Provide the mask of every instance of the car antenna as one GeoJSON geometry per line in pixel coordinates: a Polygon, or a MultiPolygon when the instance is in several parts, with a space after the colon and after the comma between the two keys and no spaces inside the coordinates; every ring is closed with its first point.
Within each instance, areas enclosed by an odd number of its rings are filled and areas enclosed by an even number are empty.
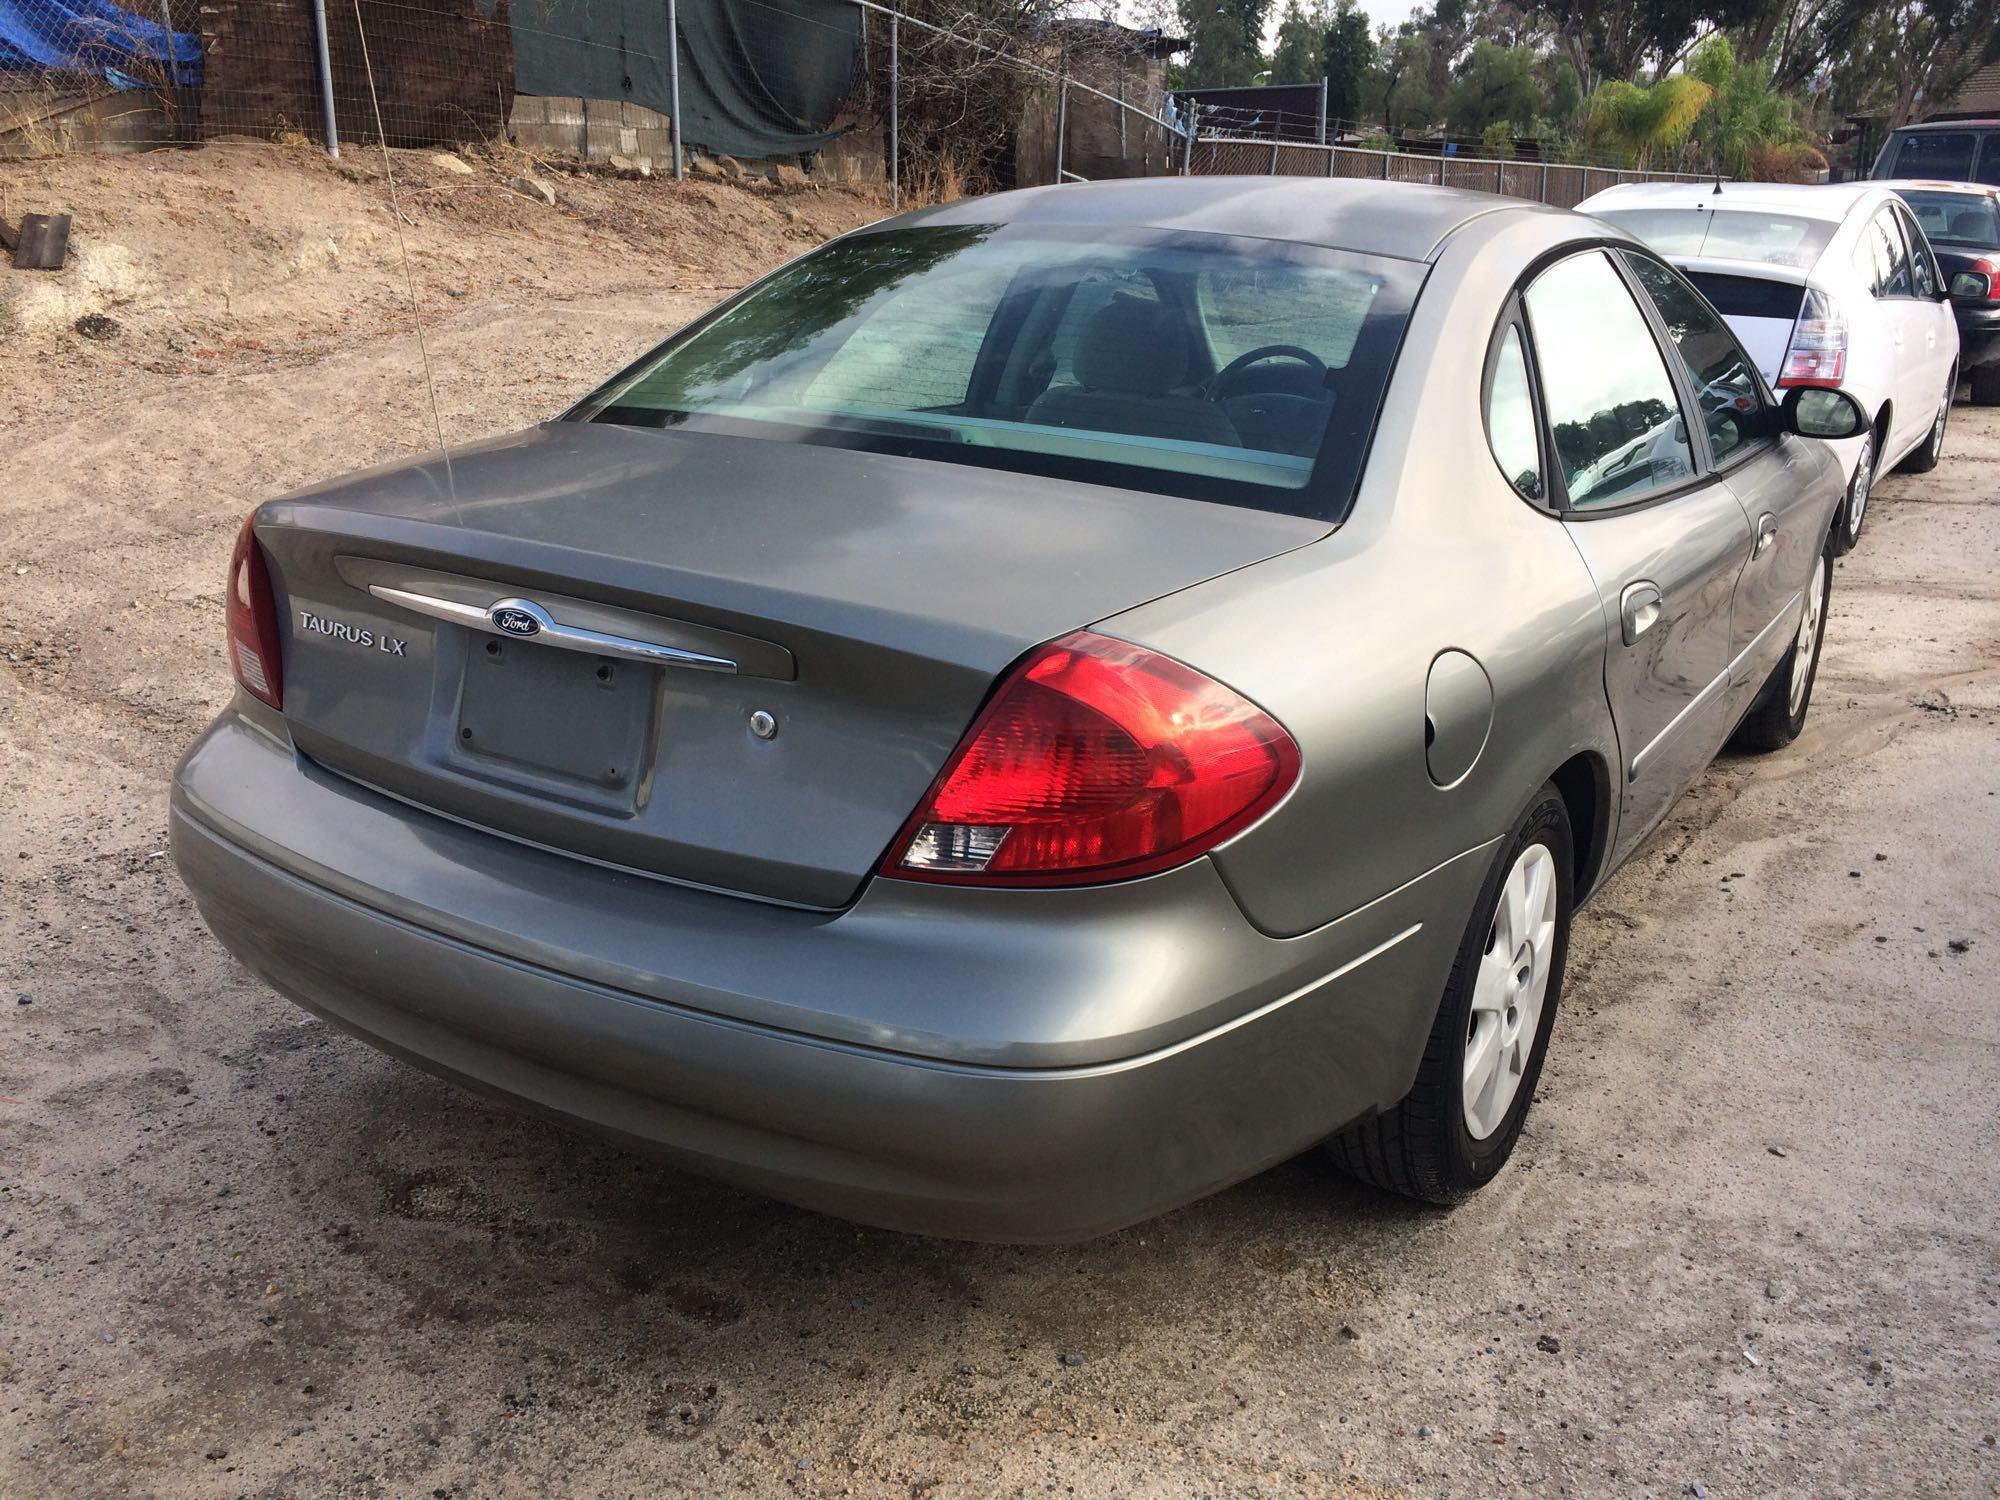
{"type": "Polygon", "coordinates": [[[405,276],[411,314],[449,495],[453,506],[457,506],[455,478],[443,427],[438,394],[425,336],[420,304],[404,230],[407,219],[401,209],[394,179],[393,162],[372,68],[360,0],[353,0],[358,39],[383,162],[385,182],[405,276]]]}
{"type": "Polygon", "coordinates": [[[1723,180],[1718,166],[1715,173],[1715,178],[1714,185],[1711,196],[1722,196],[1722,184],[1723,180]]]}

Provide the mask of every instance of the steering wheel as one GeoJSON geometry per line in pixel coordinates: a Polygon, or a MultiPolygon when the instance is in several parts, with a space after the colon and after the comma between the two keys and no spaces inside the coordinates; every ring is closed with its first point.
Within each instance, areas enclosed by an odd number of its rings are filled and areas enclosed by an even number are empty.
{"type": "Polygon", "coordinates": [[[1229,382],[1251,366],[1267,359],[1287,358],[1308,366],[1316,382],[1323,382],[1328,368],[1319,357],[1303,347],[1289,344],[1270,344],[1252,349],[1232,360],[1212,377],[1206,387],[1206,398],[1211,401],[1219,401],[1225,398],[1229,382]]]}

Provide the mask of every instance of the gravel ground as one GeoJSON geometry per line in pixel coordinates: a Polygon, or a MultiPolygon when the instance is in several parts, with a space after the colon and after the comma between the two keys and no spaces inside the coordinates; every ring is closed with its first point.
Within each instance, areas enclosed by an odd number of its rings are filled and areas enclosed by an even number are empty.
{"type": "MultiPolygon", "coordinates": [[[[1958,409],[1940,470],[1883,482],[1860,550],[1839,567],[1813,720],[1799,745],[1768,759],[1723,758],[1579,920],[1550,1066],[1515,1163],[1478,1200],[1446,1214],[1381,1197],[1308,1157],[1160,1221],[1076,1248],[1020,1250],[917,1240],[858,1228],[700,1182],[431,1081],[301,1015],[241,971],[205,932],[163,854],[166,781],[177,754],[226,695],[219,586],[232,531],[257,496],[422,445],[427,423],[368,186],[326,178],[301,200],[373,228],[333,269],[278,245],[276,281],[175,302],[160,288],[104,292],[121,334],[0,339],[0,1147],[0,1496],[947,1495],[1989,1495],[2000,1489],[2000,796],[2000,413],[1958,409]]],[[[565,203],[542,220],[412,208],[446,427],[461,438],[544,415],[752,266],[705,263],[723,217],[768,229],[767,262],[799,226],[773,195],[559,184],[565,203]]],[[[216,164],[217,153],[15,170],[16,210],[35,192],[100,193],[93,226],[159,207],[158,233],[193,232],[223,187],[264,208],[303,166],[216,164]]],[[[874,211],[824,194],[803,205],[826,230],[874,211]]],[[[210,262],[252,253],[208,239],[210,262]]]]}

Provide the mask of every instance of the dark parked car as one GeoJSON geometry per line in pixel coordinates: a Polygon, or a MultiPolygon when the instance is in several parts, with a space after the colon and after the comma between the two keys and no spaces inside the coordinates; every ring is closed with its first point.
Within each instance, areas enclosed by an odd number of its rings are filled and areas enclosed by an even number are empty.
{"type": "Polygon", "coordinates": [[[1902,181],[1885,183],[1907,203],[1925,233],[1946,279],[1961,340],[1960,369],[1969,381],[1972,400],[1977,405],[2000,405],[2000,187],[1949,181],[1902,181]]]}
{"type": "Polygon", "coordinates": [[[2000,185],[2000,119],[1940,122],[1905,126],[1891,133],[1877,159],[1871,174],[1873,179],[1919,179],[1970,182],[2000,185]]]}

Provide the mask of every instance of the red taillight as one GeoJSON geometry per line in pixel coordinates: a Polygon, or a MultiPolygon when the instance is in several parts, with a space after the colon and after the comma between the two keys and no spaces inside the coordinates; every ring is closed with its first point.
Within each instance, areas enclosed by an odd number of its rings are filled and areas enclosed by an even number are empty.
{"type": "Polygon", "coordinates": [[[1806,293],[1776,384],[1779,388],[1802,387],[1837,388],[1844,377],[1848,346],[1848,330],[1844,319],[1824,294],[1812,289],[1806,293]]]}
{"type": "Polygon", "coordinates": [[[254,511],[240,529],[231,558],[226,591],[226,622],[232,668],[237,681],[250,693],[274,708],[282,708],[282,674],[276,611],[266,563],[253,531],[254,511]]]}
{"type": "Polygon", "coordinates": [[[1297,780],[1300,752],[1285,728],[1236,692],[1173,659],[1129,643],[1082,631],[1037,650],[1012,668],[895,842],[882,873],[907,878],[993,885],[1090,884],[1153,873],[1192,860],[1250,824],[1278,802],[1297,780]]]}

